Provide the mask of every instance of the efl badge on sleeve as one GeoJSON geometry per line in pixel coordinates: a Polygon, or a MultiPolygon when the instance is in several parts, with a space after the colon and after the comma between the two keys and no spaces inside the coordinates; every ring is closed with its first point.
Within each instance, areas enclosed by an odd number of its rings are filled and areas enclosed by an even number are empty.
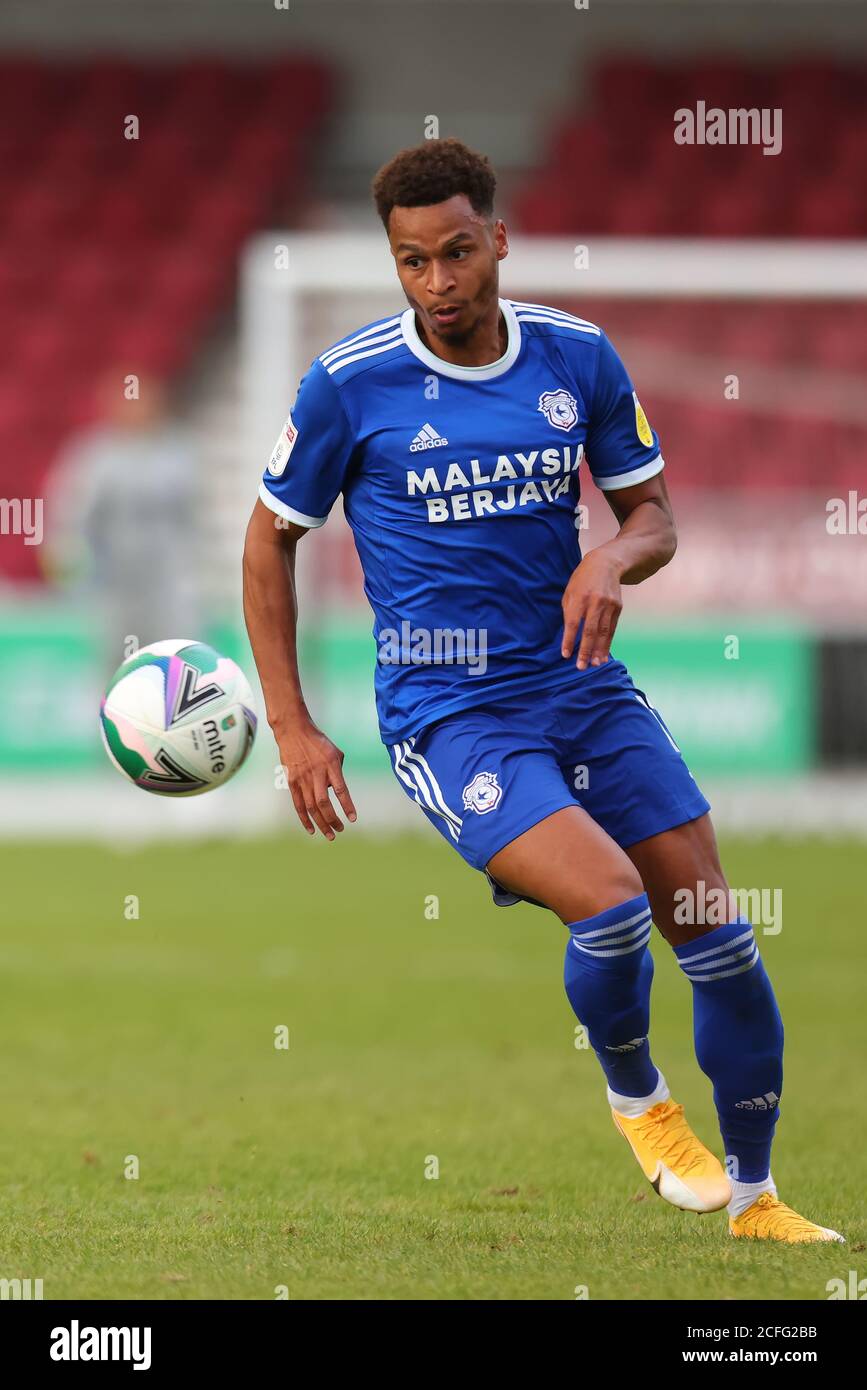
{"type": "Polygon", "coordinates": [[[635,408],[636,427],[638,436],[641,442],[647,447],[653,447],[653,435],[645,414],[635,391],[633,391],[633,397],[635,408]]]}
{"type": "Polygon", "coordinates": [[[273,451],[268,466],[268,471],[273,476],[279,476],[283,473],[290,457],[292,449],[297,438],[297,432],[290,413],[287,418],[273,451]]]}

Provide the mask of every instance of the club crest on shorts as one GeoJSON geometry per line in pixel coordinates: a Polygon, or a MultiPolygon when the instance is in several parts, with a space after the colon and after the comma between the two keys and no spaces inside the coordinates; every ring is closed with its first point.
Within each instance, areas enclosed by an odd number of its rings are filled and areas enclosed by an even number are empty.
{"type": "Polygon", "coordinates": [[[498,782],[496,774],[489,772],[481,772],[476,774],[463,790],[463,805],[466,810],[472,810],[481,815],[493,811],[500,802],[503,792],[498,782]]]}
{"type": "Polygon", "coordinates": [[[548,421],[552,426],[565,431],[571,430],[578,422],[578,411],[576,399],[565,389],[545,392],[539,398],[538,410],[543,413],[548,421]]]}

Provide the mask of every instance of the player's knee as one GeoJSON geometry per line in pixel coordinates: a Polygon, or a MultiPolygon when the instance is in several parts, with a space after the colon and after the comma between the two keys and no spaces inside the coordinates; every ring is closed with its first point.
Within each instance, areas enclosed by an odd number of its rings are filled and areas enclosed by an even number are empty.
{"type": "Polygon", "coordinates": [[[595,915],[616,907],[644,893],[644,887],[636,870],[632,869],[630,871],[624,870],[612,875],[603,885],[597,885],[596,899],[588,915],[595,915]]]}
{"type": "Polygon", "coordinates": [[[576,883],[574,892],[569,894],[561,905],[560,915],[566,924],[592,917],[628,902],[644,893],[644,887],[638,872],[627,858],[624,863],[613,865],[603,873],[594,876],[593,882],[576,883]]]}

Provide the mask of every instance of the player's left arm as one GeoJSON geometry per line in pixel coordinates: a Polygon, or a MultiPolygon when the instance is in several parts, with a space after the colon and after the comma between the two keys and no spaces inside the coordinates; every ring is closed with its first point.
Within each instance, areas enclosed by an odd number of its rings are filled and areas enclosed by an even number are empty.
{"type": "Polygon", "coordinates": [[[620,524],[617,535],[588,553],[574,570],[563,596],[564,629],[561,655],[570,659],[580,630],[581,634],[576,663],[579,670],[606,663],[622,606],[621,585],[641,583],[670,561],[676,550],[676,532],[671,505],[662,474],[664,464],[655,432],[650,428],[622,361],[603,334],[587,433],[587,453],[590,472],[620,524]]]}
{"type": "Polygon", "coordinates": [[[650,577],[673,558],[677,544],[675,522],[663,472],[643,482],[615,491],[605,491],[605,499],[617,519],[620,528],[616,536],[589,553],[588,557],[603,554],[616,559],[620,568],[619,579],[621,584],[637,584],[650,577]]]}

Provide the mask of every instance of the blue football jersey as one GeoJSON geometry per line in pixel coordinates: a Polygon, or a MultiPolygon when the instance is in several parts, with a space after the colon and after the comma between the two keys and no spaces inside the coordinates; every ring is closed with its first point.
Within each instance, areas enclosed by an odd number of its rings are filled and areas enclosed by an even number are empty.
{"type": "Polygon", "coordinates": [[[392,745],[456,710],[580,678],[573,660],[562,659],[562,594],[580,557],[577,511],[582,470],[604,491],[652,478],[663,466],[657,435],[649,427],[626,369],[600,328],[565,311],[529,303],[499,300],[508,332],[508,348],[498,361],[479,367],[452,366],[431,352],[417,332],[414,310],[375,322],[339,342],[311,364],[264,474],[260,498],[275,514],[306,528],[321,527],[341,491],[363,571],[366,592],[375,616],[377,706],[382,739],[392,745]]]}

